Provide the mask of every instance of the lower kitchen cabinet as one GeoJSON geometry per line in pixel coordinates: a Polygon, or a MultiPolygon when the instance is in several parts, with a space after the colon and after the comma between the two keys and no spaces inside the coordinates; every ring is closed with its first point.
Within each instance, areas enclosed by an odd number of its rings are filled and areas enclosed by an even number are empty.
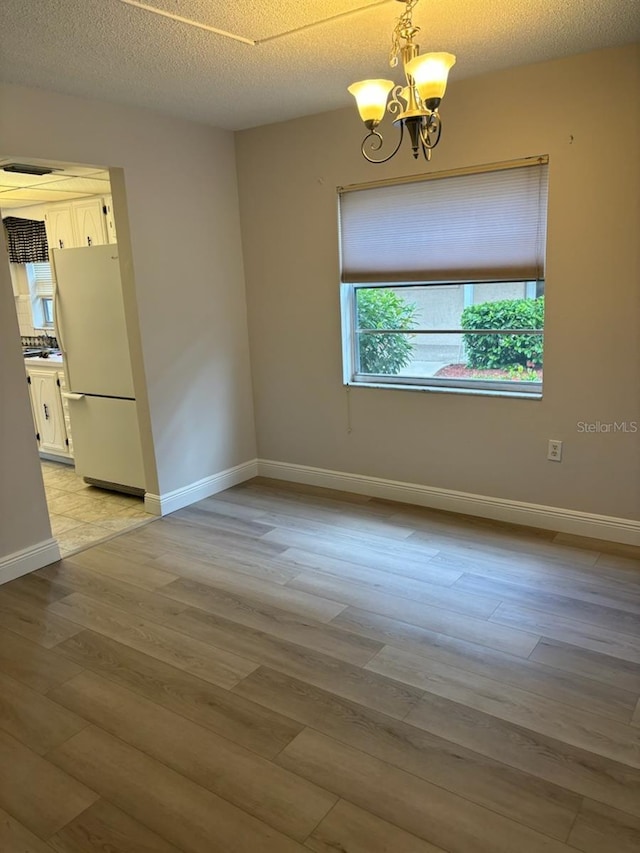
{"type": "Polygon", "coordinates": [[[64,378],[62,371],[52,364],[52,368],[46,367],[27,367],[27,374],[38,443],[41,453],[60,457],[71,458],[72,452],[61,394],[64,378]]]}

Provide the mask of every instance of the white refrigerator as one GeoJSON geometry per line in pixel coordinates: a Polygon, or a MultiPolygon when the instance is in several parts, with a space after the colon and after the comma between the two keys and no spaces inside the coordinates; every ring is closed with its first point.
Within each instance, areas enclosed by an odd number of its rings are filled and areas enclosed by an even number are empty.
{"type": "Polygon", "coordinates": [[[67,389],[63,394],[68,403],[76,472],[88,482],[121,491],[143,493],[145,485],[140,436],[125,316],[117,244],[71,249],[53,249],[55,326],[66,372],[67,389]]]}

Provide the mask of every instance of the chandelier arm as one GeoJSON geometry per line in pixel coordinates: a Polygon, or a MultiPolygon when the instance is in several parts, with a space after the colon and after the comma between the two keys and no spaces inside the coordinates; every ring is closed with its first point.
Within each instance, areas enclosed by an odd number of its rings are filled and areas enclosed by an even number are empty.
{"type": "Polygon", "coordinates": [[[375,137],[377,141],[371,142],[371,150],[378,151],[382,147],[383,141],[382,135],[377,130],[372,130],[364,139],[361,146],[361,153],[368,162],[375,164],[380,164],[385,163],[392,159],[401,147],[404,134],[404,123],[400,123],[400,134],[398,142],[394,150],[386,157],[382,159],[376,159],[371,157],[367,152],[365,148],[367,142],[371,137],[375,137]]]}
{"type": "Polygon", "coordinates": [[[429,150],[435,148],[440,140],[442,129],[442,124],[441,119],[438,113],[434,112],[429,117],[425,125],[420,128],[420,138],[424,149],[429,150]],[[435,133],[435,138],[432,137],[435,133]]]}
{"type": "Polygon", "coordinates": [[[398,115],[405,109],[399,98],[400,94],[404,87],[402,85],[398,85],[391,91],[391,99],[387,106],[387,111],[393,115],[398,115]]]}

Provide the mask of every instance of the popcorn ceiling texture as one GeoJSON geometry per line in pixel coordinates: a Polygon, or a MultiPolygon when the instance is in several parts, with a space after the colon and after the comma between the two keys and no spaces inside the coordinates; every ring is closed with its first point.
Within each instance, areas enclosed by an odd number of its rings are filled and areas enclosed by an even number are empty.
{"type": "MultiPolygon", "coordinates": [[[[345,86],[359,78],[390,75],[388,53],[392,28],[401,9],[400,3],[359,0],[240,0],[224,3],[201,0],[144,0],[149,5],[257,41],[343,13],[352,13],[254,47],[113,0],[2,0],[0,7],[0,77],[3,81],[148,108],[234,130],[343,107],[352,103],[345,86]]],[[[640,3],[636,0],[433,0],[421,0],[414,13],[414,22],[422,29],[418,41],[425,50],[449,50],[459,57],[450,82],[491,71],[640,40],[640,3]]]]}

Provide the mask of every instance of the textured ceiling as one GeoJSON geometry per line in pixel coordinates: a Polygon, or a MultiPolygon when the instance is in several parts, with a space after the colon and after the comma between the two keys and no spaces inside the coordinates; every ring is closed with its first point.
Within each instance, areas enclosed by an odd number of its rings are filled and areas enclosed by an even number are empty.
{"type": "MultiPolygon", "coordinates": [[[[141,0],[144,4],[212,28],[231,33],[258,44],[246,44],[118,0],[0,0],[0,80],[149,108],[230,129],[240,129],[346,106],[352,101],[345,87],[356,79],[389,76],[388,55],[392,28],[403,6],[394,0],[236,0],[224,4],[218,0],[141,0]]],[[[640,40],[640,0],[421,0],[414,13],[414,21],[422,30],[419,40],[423,50],[448,50],[459,57],[450,81],[495,70],[640,40]]]]}

